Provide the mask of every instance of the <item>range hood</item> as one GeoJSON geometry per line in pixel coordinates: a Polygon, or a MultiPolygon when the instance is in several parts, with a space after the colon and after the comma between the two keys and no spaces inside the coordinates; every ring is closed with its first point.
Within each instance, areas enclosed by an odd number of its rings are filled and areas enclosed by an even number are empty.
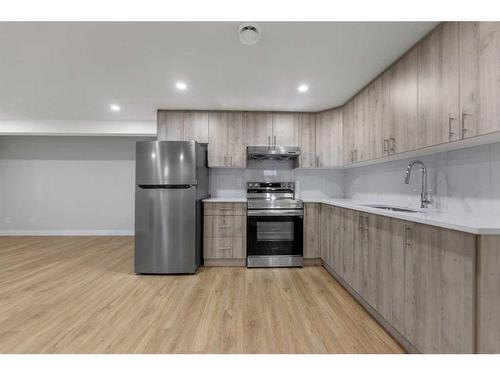
{"type": "Polygon", "coordinates": [[[271,147],[265,146],[247,146],[247,159],[256,160],[277,160],[284,161],[293,160],[291,161],[297,160],[300,155],[300,148],[296,146],[275,146],[271,147]]]}

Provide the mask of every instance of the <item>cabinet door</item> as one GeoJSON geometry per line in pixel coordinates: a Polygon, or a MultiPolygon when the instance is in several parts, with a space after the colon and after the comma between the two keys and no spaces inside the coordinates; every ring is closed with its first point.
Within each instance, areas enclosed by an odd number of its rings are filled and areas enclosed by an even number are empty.
{"type": "Polygon", "coordinates": [[[418,134],[417,138],[418,148],[426,147],[460,139],[459,112],[459,53],[458,22],[443,22],[418,44],[418,134]]]}
{"type": "Polygon", "coordinates": [[[357,264],[356,268],[358,275],[359,292],[365,301],[369,303],[372,307],[376,308],[376,299],[377,285],[376,281],[377,261],[377,254],[375,246],[374,247],[378,235],[376,222],[377,220],[377,216],[363,213],[362,218],[361,228],[358,232],[359,236],[358,236],[356,252],[357,256],[357,264]]]}
{"type": "Polygon", "coordinates": [[[325,204],[321,204],[319,207],[319,255],[322,260],[327,263],[329,244],[330,239],[329,232],[330,229],[328,224],[328,208],[329,206],[325,204]]]}
{"type": "Polygon", "coordinates": [[[353,163],[353,156],[355,140],[354,123],[354,101],[352,100],[346,103],[342,109],[342,145],[343,165],[349,165],[353,163]]]}
{"type": "Polygon", "coordinates": [[[371,127],[369,122],[370,110],[370,105],[369,86],[360,92],[354,99],[354,129],[355,134],[354,139],[354,156],[355,162],[361,162],[369,159],[370,155],[370,147],[371,127]]]}
{"type": "Polygon", "coordinates": [[[342,209],[341,219],[342,217],[341,232],[342,262],[343,278],[350,286],[354,288],[355,274],[355,240],[356,232],[358,229],[358,213],[355,211],[347,209],[342,209]]]}
{"type": "Polygon", "coordinates": [[[370,84],[370,122],[372,130],[370,140],[370,159],[375,159],[389,155],[389,141],[391,137],[394,137],[394,133],[392,129],[390,118],[390,75],[388,70],[370,84]]]}
{"type": "Polygon", "coordinates": [[[334,167],[342,165],[342,110],[338,109],[335,109],[320,113],[317,116],[316,129],[316,143],[317,167],[334,167]]]}
{"type": "Polygon", "coordinates": [[[184,111],[164,111],[160,110],[157,114],[157,133],[159,141],[179,141],[183,140],[183,135],[184,111]]]}
{"type": "Polygon", "coordinates": [[[374,271],[372,281],[374,285],[372,292],[374,292],[373,307],[396,329],[403,334],[404,330],[404,303],[404,259],[405,243],[404,239],[405,229],[405,222],[400,220],[392,219],[382,216],[377,215],[371,224],[370,229],[370,238],[372,258],[374,261],[374,268],[370,269],[374,271]]]}
{"type": "Polygon", "coordinates": [[[342,258],[341,236],[342,220],[342,209],[340,208],[331,206],[331,217],[332,217],[330,226],[329,239],[330,252],[329,264],[334,270],[336,272],[341,276],[343,275],[342,258]]]}
{"type": "Polygon", "coordinates": [[[417,146],[417,111],[418,89],[418,72],[417,67],[418,55],[418,51],[415,47],[405,55],[390,68],[390,101],[391,125],[394,130],[395,136],[391,138],[389,148],[391,153],[399,153],[407,151],[415,150],[417,146]]]}
{"type": "Polygon", "coordinates": [[[227,137],[228,133],[227,124],[228,117],[226,112],[209,112],[209,134],[208,157],[208,167],[224,167],[228,166],[227,155],[227,137]]]}
{"type": "Polygon", "coordinates": [[[319,204],[315,203],[305,203],[304,208],[304,240],[303,244],[304,248],[304,258],[317,258],[320,256],[319,251],[319,204]]]}
{"type": "Polygon", "coordinates": [[[196,141],[202,143],[208,143],[208,112],[200,111],[186,111],[184,114],[184,134],[183,139],[187,141],[196,141]]]}
{"type": "Polygon", "coordinates": [[[500,22],[460,22],[460,88],[462,137],[464,138],[500,131],[500,22]]]}
{"type": "Polygon", "coordinates": [[[246,131],[246,137],[247,145],[254,146],[271,146],[272,140],[271,141],[272,133],[272,114],[267,112],[244,112],[244,120],[246,131]]]}
{"type": "Polygon", "coordinates": [[[470,234],[415,223],[407,226],[405,257],[405,285],[404,300],[405,322],[405,336],[418,350],[424,353],[472,353],[474,349],[475,337],[474,321],[475,271],[475,236],[470,234]]]}
{"type": "Polygon", "coordinates": [[[300,159],[300,167],[305,168],[312,168],[316,167],[316,119],[318,115],[311,114],[305,113],[301,113],[299,116],[299,134],[301,154],[300,159]]]}
{"type": "Polygon", "coordinates": [[[299,134],[298,113],[273,113],[272,117],[273,131],[273,137],[272,141],[274,146],[299,146],[299,134]]]}
{"type": "Polygon", "coordinates": [[[243,116],[242,112],[228,112],[227,139],[227,165],[236,168],[246,168],[246,134],[243,122],[243,116]]]}

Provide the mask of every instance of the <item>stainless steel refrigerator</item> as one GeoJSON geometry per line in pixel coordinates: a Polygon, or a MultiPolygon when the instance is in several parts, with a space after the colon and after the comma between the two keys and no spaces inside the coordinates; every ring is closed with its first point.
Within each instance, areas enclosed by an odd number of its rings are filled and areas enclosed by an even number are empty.
{"type": "Polygon", "coordinates": [[[208,196],[208,187],[209,175],[207,165],[207,145],[195,142],[173,141],[138,141],[136,145],[136,181],[135,204],[135,248],[134,267],[135,273],[147,274],[195,273],[201,263],[202,255],[202,209],[201,200],[208,196]]]}

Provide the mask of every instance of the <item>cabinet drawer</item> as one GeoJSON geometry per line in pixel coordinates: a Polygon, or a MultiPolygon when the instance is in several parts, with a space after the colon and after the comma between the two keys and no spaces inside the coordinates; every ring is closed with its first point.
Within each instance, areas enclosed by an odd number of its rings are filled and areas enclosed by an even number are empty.
{"type": "Polygon", "coordinates": [[[223,216],[204,216],[204,236],[209,237],[246,237],[246,216],[231,216],[225,215],[223,216]]]}
{"type": "Polygon", "coordinates": [[[239,216],[246,215],[246,203],[235,203],[229,202],[219,203],[206,202],[204,205],[204,215],[209,215],[209,216],[213,215],[217,216],[232,215],[237,215],[239,216]]]}
{"type": "Polygon", "coordinates": [[[209,237],[204,237],[204,253],[203,255],[204,259],[232,259],[230,258],[238,259],[245,258],[246,254],[246,249],[245,245],[246,243],[246,239],[241,237],[239,238],[230,237],[226,238],[216,237],[211,238],[209,237]]]}

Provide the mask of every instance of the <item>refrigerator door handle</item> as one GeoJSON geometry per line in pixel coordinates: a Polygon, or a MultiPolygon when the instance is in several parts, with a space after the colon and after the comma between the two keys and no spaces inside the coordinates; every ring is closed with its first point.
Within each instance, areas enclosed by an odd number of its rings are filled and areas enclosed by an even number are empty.
{"type": "Polygon", "coordinates": [[[197,185],[193,185],[185,184],[183,185],[137,185],[142,189],[187,189],[197,185]]]}

